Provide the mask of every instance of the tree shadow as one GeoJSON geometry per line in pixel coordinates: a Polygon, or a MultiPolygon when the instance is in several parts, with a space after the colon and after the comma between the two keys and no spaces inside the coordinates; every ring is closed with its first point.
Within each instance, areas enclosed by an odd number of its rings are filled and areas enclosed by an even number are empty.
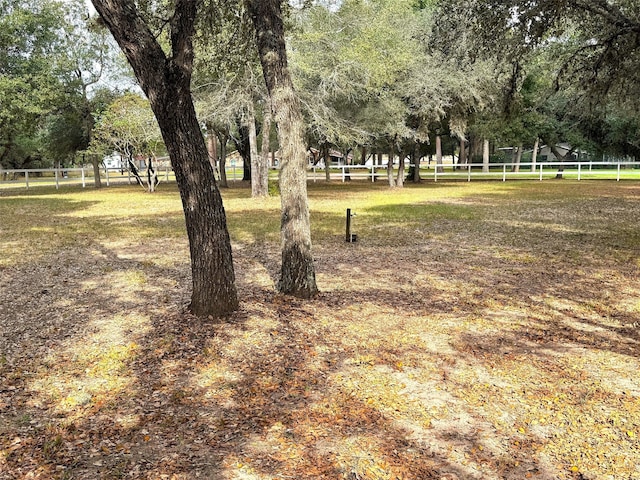
{"type": "MultiPolygon", "coordinates": [[[[307,302],[276,295],[269,289],[253,287],[241,311],[222,324],[198,320],[176,307],[185,292],[176,286],[188,265],[178,270],[120,256],[116,251],[94,247],[78,251],[87,268],[73,274],[66,283],[54,286],[48,264],[29,272],[35,293],[19,316],[28,314],[38,322],[7,334],[16,348],[3,348],[1,427],[4,470],[8,478],[32,475],[47,478],[241,478],[386,478],[393,475],[409,478],[442,478],[445,472],[461,479],[475,477],[426,442],[431,434],[427,425],[403,425],[379,403],[335,379],[348,377],[354,369],[380,368],[353,359],[374,354],[387,363],[408,355],[401,351],[360,350],[331,338],[333,326],[315,314],[318,309],[345,303],[335,294],[323,294],[317,301],[307,302]],[[147,283],[132,285],[129,292],[109,287],[111,281],[131,272],[146,271],[147,283]],[[413,438],[410,427],[421,432],[413,438]],[[34,300],[39,294],[48,300],[34,300]]],[[[445,428],[437,433],[442,444],[476,445],[481,441],[471,437],[463,439],[445,428]]],[[[384,292],[371,292],[374,297],[385,301],[384,292]]],[[[5,278],[14,283],[23,272],[5,278]]]]}
{"type": "MultiPolygon", "coordinates": [[[[556,465],[541,452],[565,426],[528,423],[531,410],[557,394],[576,398],[546,409],[555,421],[582,405],[614,409],[637,398],[608,387],[592,387],[586,369],[565,370],[562,355],[574,361],[588,352],[602,351],[637,360],[637,334],[630,326],[638,316],[609,304],[600,280],[589,275],[612,267],[597,264],[580,266],[570,259],[549,276],[547,262],[532,255],[547,244],[527,250],[522,237],[544,238],[540,227],[516,225],[508,233],[482,236],[455,207],[423,219],[414,205],[408,224],[396,227],[394,244],[379,226],[388,220],[388,209],[361,221],[372,234],[356,244],[345,245],[341,234],[322,233],[316,247],[318,272],[324,292],[308,303],[273,293],[277,246],[268,236],[254,238],[234,250],[242,309],[222,323],[196,319],[182,308],[188,297],[189,268],[186,241],[174,248],[172,262],[152,257],[142,236],[139,249],[122,249],[100,241],[50,255],[38,265],[21,265],[0,271],[7,306],[0,310],[4,340],[0,348],[0,478],[191,478],[464,479],[581,478],[570,464],[556,465]],[[460,242],[442,245],[440,233],[415,233],[416,225],[438,225],[445,224],[460,242]],[[507,373],[519,365],[528,366],[529,394],[507,373]],[[530,373],[558,382],[556,390],[530,373]],[[598,322],[598,307],[608,321],[598,322]]],[[[328,214],[321,223],[337,224],[342,217],[328,214]]],[[[615,440],[627,446],[633,439],[623,434],[615,440]]]]}

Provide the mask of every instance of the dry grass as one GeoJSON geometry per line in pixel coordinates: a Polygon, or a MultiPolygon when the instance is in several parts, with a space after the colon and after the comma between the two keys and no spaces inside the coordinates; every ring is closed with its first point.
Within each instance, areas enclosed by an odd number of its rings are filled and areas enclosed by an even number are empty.
{"type": "Polygon", "coordinates": [[[320,296],[308,303],[276,295],[272,289],[278,270],[279,198],[255,203],[242,188],[225,191],[242,310],[223,323],[200,321],[184,313],[189,284],[188,253],[178,195],[167,186],[153,196],[128,188],[0,193],[0,479],[116,479],[430,479],[640,479],[640,405],[639,354],[640,186],[636,183],[551,181],[543,182],[425,184],[394,191],[364,183],[309,186],[320,296]],[[344,243],[345,208],[353,208],[357,244],[344,243]]]}

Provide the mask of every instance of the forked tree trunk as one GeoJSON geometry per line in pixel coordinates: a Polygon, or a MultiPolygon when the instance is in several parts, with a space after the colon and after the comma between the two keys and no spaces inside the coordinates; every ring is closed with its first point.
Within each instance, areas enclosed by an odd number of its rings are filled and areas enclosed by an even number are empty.
{"type": "Polygon", "coordinates": [[[235,311],[238,307],[230,241],[227,229],[225,213],[193,104],[190,89],[193,55],[192,37],[194,33],[197,0],[176,0],[174,12],[170,22],[171,57],[167,56],[132,2],[125,0],[91,0],[129,61],[143,90],[149,99],[168,151],[181,195],[190,249],[193,288],[190,309],[197,316],[222,316],[235,311]]]}
{"type": "Polygon", "coordinates": [[[312,252],[309,209],[307,196],[306,151],[304,143],[304,124],[299,100],[295,93],[287,62],[281,0],[247,0],[249,10],[256,33],[256,38],[265,81],[271,100],[274,117],[277,125],[281,156],[280,171],[282,264],[278,290],[283,293],[310,299],[317,293],[317,289],[312,252]]]}

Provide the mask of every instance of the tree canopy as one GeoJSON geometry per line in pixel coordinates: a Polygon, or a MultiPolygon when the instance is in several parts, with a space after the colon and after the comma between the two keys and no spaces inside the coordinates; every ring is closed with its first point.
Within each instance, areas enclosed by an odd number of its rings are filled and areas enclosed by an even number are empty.
{"type": "MultiPolygon", "coordinates": [[[[635,125],[640,94],[640,10],[633,0],[488,0],[402,0],[284,1],[290,71],[304,114],[306,140],[309,146],[332,145],[343,151],[360,145],[385,150],[393,143],[427,145],[438,133],[464,140],[477,135],[498,143],[532,145],[536,138],[578,143],[591,151],[637,156],[640,142],[635,125]]],[[[106,78],[117,69],[115,48],[101,24],[89,18],[83,1],[0,0],[0,53],[0,165],[11,167],[59,164],[72,161],[74,152],[87,148],[94,123],[103,107],[92,99],[101,86],[112,87],[106,78]]],[[[246,3],[235,0],[208,0],[201,2],[194,24],[194,61],[193,90],[200,122],[223,139],[235,138],[243,142],[239,125],[247,125],[250,110],[255,112],[257,124],[268,108],[255,38],[246,3]]],[[[158,9],[147,2],[134,2],[164,53],[171,54],[170,9],[158,9]]],[[[132,82],[116,81],[120,91],[127,90],[132,82]]]]}

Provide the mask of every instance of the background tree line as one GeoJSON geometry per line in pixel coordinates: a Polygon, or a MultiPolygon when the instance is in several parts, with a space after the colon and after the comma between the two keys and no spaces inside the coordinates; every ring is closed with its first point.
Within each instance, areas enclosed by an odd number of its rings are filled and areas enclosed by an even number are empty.
{"type": "MultiPolygon", "coordinates": [[[[482,154],[481,143],[485,139],[496,145],[532,149],[537,141],[552,144],[567,142],[577,150],[637,158],[640,141],[637,111],[638,85],[638,6],[631,2],[536,1],[484,2],[465,0],[449,2],[406,0],[347,0],[340,2],[306,2],[285,8],[292,76],[303,107],[306,145],[317,148],[329,164],[329,150],[355,151],[356,162],[380,153],[411,158],[437,154],[438,138],[444,135],[447,153],[455,152],[461,163],[482,154]]],[[[130,101],[131,111],[119,118],[120,125],[114,126],[107,109],[130,91],[140,92],[107,30],[86,9],[84,2],[52,2],[41,0],[1,0],[0,69],[0,163],[5,169],[67,165],[82,158],[77,152],[104,154],[120,146],[105,130],[117,133],[127,120],[140,121],[139,106],[130,101]],[[92,135],[96,124],[103,134],[92,135]]],[[[269,152],[278,148],[252,30],[243,2],[211,1],[197,19],[193,92],[202,129],[209,141],[209,151],[225,186],[223,162],[230,150],[237,150],[244,160],[246,181],[251,179],[252,164],[261,180],[269,152]]],[[[255,195],[265,195],[266,183],[254,180],[255,195]]],[[[146,138],[139,141],[137,153],[147,155],[146,138]]],[[[158,129],[154,143],[162,139],[158,129]]]]}

